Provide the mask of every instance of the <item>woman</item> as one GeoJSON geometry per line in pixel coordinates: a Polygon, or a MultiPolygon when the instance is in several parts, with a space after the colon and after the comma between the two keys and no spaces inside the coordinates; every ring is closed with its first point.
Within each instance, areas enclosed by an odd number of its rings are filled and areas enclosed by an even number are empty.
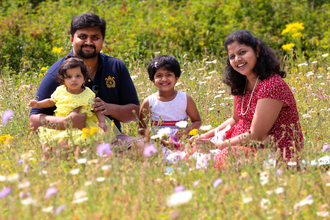
{"type": "Polygon", "coordinates": [[[230,145],[233,155],[242,150],[245,154],[256,151],[251,145],[251,141],[259,141],[263,142],[267,140],[272,136],[275,144],[280,150],[282,158],[286,161],[290,161],[299,150],[303,148],[303,137],[299,121],[299,117],[294,97],[290,89],[283,79],[286,75],[285,72],[280,70],[280,63],[275,54],[268,46],[259,39],[254,37],[248,30],[238,30],[231,34],[227,39],[224,44],[228,57],[224,73],[224,83],[230,86],[233,97],[233,112],[232,117],[220,125],[217,129],[222,131],[228,124],[232,128],[226,133],[225,140],[212,143],[210,139],[215,136],[215,129],[200,136],[196,139],[196,145],[205,144],[215,146],[222,151],[217,154],[215,167],[219,168],[227,163],[228,151],[230,145]]]}

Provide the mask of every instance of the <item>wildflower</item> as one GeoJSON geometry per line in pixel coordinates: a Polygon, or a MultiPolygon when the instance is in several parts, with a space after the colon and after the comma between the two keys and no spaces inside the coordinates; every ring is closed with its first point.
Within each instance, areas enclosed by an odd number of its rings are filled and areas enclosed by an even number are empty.
{"type": "Polygon", "coordinates": [[[4,188],[1,192],[0,190],[0,198],[3,198],[10,194],[12,191],[12,189],[8,187],[4,188]]]}
{"type": "Polygon", "coordinates": [[[299,32],[292,35],[293,38],[298,38],[302,37],[302,33],[299,32]]]}
{"type": "Polygon", "coordinates": [[[33,156],[34,152],[35,151],[31,150],[27,152],[22,154],[21,157],[23,160],[31,158],[33,156]]]}
{"type": "Polygon", "coordinates": [[[20,165],[24,164],[24,160],[22,159],[21,158],[18,162],[18,165],[20,165]]]}
{"type": "Polygon", "coordinates": [[[24,168],[24,172],[27,173],[29,169],[29,165],[26,165],[24,168]]]}
{"type": "Polygon", "coordinates": [[[174,206],[178,206],[187,203],[191,200],[193,194],[192,191],[188,190],[183,191],[177,192],[168,197],[167,202],[167,206],[171,207],[174,206]]]}
{"type": "Polygon", "coordinates": [[[280,175],[282,174],[282,170],[280,168],[276,170],[276,172],[279,176],[280,175]]]}
{"type": "Polygon", "coordinates": [[[244,204],[248,203],[252,201],[252,197],[247,197],[243,196],[243,202],[244,204]]]}
{"type": "Polygon", "coordinates": [[[206,61],[207,64],[212,64],[210,63],[215,64],[217,63],[217,60],[212,60],[214,61],[206,61]]]}
{"type": "Polygon", "coordinates": [[[287,33],[290,34],[294,34],[300,31],[300,30],[304,30],[303,23],[295,22],[294,23],[288,24],[287,24],[285,29],[283,30],[281,34],[283,35],[287,33]]]}
{"type": "Polygon", "coordinates": [[[46,71],[47,69],[47,67],[43,67],[42,66],[41,71],[46,71]]]}
{"type": "Polygon", "coordinates": [[[314,72],[310,71],[308,73],[307,71],[306,77],[308,77],[314,75],[314,72]]]}
{"type": "Polygon", "coordinates": [[[323,153],[327,151],[328,151],[329,147],[329,144],[325,144],[324,146],[323,144],[322,153],[323,153]]]}
{"type": "Polygon", "coordinates": [[[267,199],[265,199],[263,198],[260,203],[261,208],[266,209],[268,208],[268,205],[270,205],[270,201],[267,199]]]}
{"type": "Polygon", "coordinates": [[[166,128],[162,128],[158,130],[157,134],[160,138],[164,138],[164,137],[168,136],[169,132],[170,132],[170,128],[168,127],[164,127],[166,128]]]}
{"type": "Polygon", "coordinates": [[[52,48],[53,53],[61,53],[63,48],[61,47],[56,47],[56,46],[52,48]]]}
{"type": "Polygon", "coordinates": [[[212,126],[210,125],[203,125],[205,126],[201,126],[200,129],[200,130],[205,131],[211,130],[212,126]]]}
{"type": "Polygon", "coordinates": [[[86,128],[83,128],[82,131],[82,138],[85,139],[86,139],[89,132],[90,131],[86,128]]]}
{"type": "Polygon", "coordinates": [[[25,198],[27,199],[22,199],[21,202],[21,204],[26,206],[31,205],[32,205],[36,204],[36,200],[30,197],[25,198]]]}
{"type": "Polygon", "coordinates": [[[1,120],[2,118],[2,123],[6,125],[8,124],[10,119],[11,119],[14,114],[14,111],[12,110],[9,110],[5,111],[2,115],[1,120]]]}
{"type": "Polygon", "coordinates": [[[88,161],[87,160],[86,158],[80,158],[82,159],[77,159],[77,163],[80,164],[84,164],[88,161]]]}
{"type": "Polygon", "coordinates": [[[312,196],[310,193],[305,199],[294,205],[294,209],[298,210],[297,209],[301,206],[304,206],[308,204],[309,205],[311,205],[313,202],[312,196]]]}
{"type": "Polygon", "coordinates": [[[53,206],[49,206],[51,207],[44,208],[43,207],[41,211],[44,212],[49,213],[53,211],[53,206]]]}
{"type": "Polygon", "coordinates": [[[6,176],[0,175],[0,182],[2,182],[6,180],[7,179],[6,176]]]}
{"type": "Polygon", "coordinates": [[[157,151],[157,148],[153,145],[152,144],[147,146],[144,148],[143,154],[148,157],[151,157],[153,153],[157,153],[158,149],[157,151]]]}
{"type": "Polygon", "coordinates": [[[96,131],[97,133],[98,129],[97,127],[91,127],[89,131],[89,134],[92,136],[96,131]]]}
{"type": "Polygon", "coordinates": [[[284,50],[289,51],[296,45],[292,43],[288,43],[290,44],[281,45],[283,46],[281,48],[284,50]]]}
{"type": "Polygon", "coordinates": [[[325,217],[329,215],[329,212],[325,211],[319,211],[321,212],[317,212],[316,215],[323,217],[325,217]]]}
{"type": "Polygon", "coordinates": [[[111,165],[105,165],[100,168],[103,170],[109,170],[107,169],[111,168],[111,165]]]}
{"type": "Polygon", "coordinates": [[[95,179],[97,180],[95,181],[99,182],[103,182],[105,179],[105,177],[99,177],[95,179]]]}
{"type": "Polygon", "coordinates": [[[112,155],[112,148],[110,144],[108,143],[104,143],[100,144],[97,148],[97,155],[102,157],[106,157],[112,155]]]}
{"type": "Polygon", "coordinates": [[[277,189],[276,188],[275,193],[279,194],[284,192],[284,188],[281,187],[277,189]]]}
{"type": "Polygon", "coordinates": [[[7,175],[7,180],[10,182],[14,182],[18,180],[19,178],[19,174],[17,173],[14,173],[10,174],[8,177],[7,175]]]}
{"type": "Polygon", "coordinates": [[[179,192],[184,191],[185,187],[183,186],[178,186],[174,188],[174,190],[175,192],[179,192]]]}
{"type": "Polygon", "coordinates": [[[30,186],[30,182],[29,181],[25,181],[27,182],[19,183],[18,186],[20,188],[26,188],[30,186]]]}
{"type": "Polygon", "coordinates": [[[269,179],[268,173],[269,172],[265,171],[261,173],[260,174],[260,184],[262,185],[266,185],[264,184],[268,183],[268,177],[269,179]]]}
{"type": "Polygon", "coordinates": [[[298,64],[298,66],[308,66],[308,63],[305,62],[305,63],[298,64]]]}
{"type": "Polygon", "coordinates": [[[61,205],[57,207],[55,211],[56,214],[60,214],[66,207],[65,205],[61,205]]]}
{"type": "Polygon", "coordinates": [[[58,192],[57,188],[53,187],[51,187],[47,189],[45,194],[45,198],[48,198],[52,195],[56,194],[58,192]]]}
{"type": "Polygon", "coordinates": [[[213,184],[213,187],[216,188],[219,184],[223,182],[221,178],[219,178],[215,180],[213,184]]]}
{"type": "Polygon", "coordinates": [[[75,192],[74,196],[74,200],[71,202],[76,203],[80,203],[88,200],[88,199],[87,195],[85,191],[78,191],[76,192],[75,192]]]}
{"type": "Polygon", "coordinates": [[[188,124],[188,122],[186,121],[180,121],[176,123],[176,126],[182,129],[186,128],[188,124]]]}
{"type": "Polygon", "coordinates": [[[75,169],[69,172],[73,175],[75,175],[79,173],[79,169],[75,169]]]}
{"type": "Polygon", "coordinates": [[[296,166],[297,164],[297,162],[291,161],[286,164],[289,166],[296,166]]]}
{"type": "Polygon", "coordinates": [[[193,183],[193,187],[199,186],[198,185],[200,182],[200,180],[198,180],[193,183]]]}
{"type": "Polygon", "coordinates": [[[134,79],[138,77],[138,75],[132,75],[131,78],[134,79]]]}
{"type": "Polygon", "coordinates": [[[325,54],[323,54],[322,57],[326,57],[330,55],[327,53],[325,54]]]}
{"type": "Polygon", "coordinates": [[[189,134],[190,135],[194,136],[198,135],[198,130],[196,129],[194,129],[190,131],[189,134]]]}
{"type": "Polygon", "coordinates": [[[84,185],[87,186],[93,185],[92,184],[92,182],[90,181],[86,181],[84,185]]]}

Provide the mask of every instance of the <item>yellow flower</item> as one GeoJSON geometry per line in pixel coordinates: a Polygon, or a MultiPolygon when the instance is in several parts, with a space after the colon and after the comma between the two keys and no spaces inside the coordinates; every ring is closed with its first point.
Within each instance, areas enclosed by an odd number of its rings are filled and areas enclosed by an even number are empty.
{"type": "Polygon", "coordinates": [[[295,45],[293,43],[289,43],[289,44],[282,45],[282,49],[284,50],[288,50],[289,52],[295,45]]]}
{"type": "Polygon", "coordinates": [[[295,22],[294,23],[288,24],[287,24],[285,29],[283,30],[281,34],[283,35],[288,33],[289,34],[294,34],[300,31],[300,30],[304,30],[303,23],[295,22]]]}
{"type": "Polygon", "coordinates": [[[61,53],[63,48],[61,47],[56,47],[56,46],[52,48],[53,53],[61,53]]]}
{"type": "Polygon", "coordinates": [[[82,131],[82,138],[85,139],[86,139],[89,132],[90,131],[86,128],[83,128],[82,131]]]}
{"type": "Polygon", "coordinates": [[[9,140],[13,139],[13,137],[7,134],[8,135],[0,136],[0,142],[1,144],[7,142],[5,141],[9,142],[9,140]]]}
{"type": "Polygon", "coordinates": [[[194,136],[198,135],[198,130],[196,129],[194,129],[190,131],[189,134],[190,135],[194,136]]]}
{"type": "MultiPolygon", "coordinates": [[[[46,71],[47,69],[47,67],[43,67],[42,66],[41,71],[46,71]]],[[[54,48],[53,49],[54,51],[54,48]]]]}
{"type": "Polygon", "coordinates": [[[293,38],[298,38],[302,37],[302,33],[299,32],[292,35],[293,38]]]}
{"type": "Polygon", "coordinates": [[[40,77],[45,76],[43,75],[45,74],[41,73],[37,75],[40,77]]]}
{"type": "Polygon", "coordinates": [[[94,133],[98,131],[98,128],[96,127],[91,127],[90,131],[89,129],[89,134],[92,136],[94,133]]]}

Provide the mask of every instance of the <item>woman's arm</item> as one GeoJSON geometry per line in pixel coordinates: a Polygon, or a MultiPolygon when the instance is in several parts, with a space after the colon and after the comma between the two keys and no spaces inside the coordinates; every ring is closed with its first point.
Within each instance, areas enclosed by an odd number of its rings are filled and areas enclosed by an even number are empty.
{"type": "MultiPolygon", "coordinates": [[[[232,117],[228,119],[216,128],[216,129],[221,130],[222,130],[228,125],[230,125],[232,127],[238,122],[239,118],[239,117],[236,110],[237,96],[234,96],[233,99],[233,104],[232,117]]],[[[208,139],[212,137],[214,137],[215,133],[215,129],[214,129],[206,133],[201,135],[200,138],[203,139],[208,139]]]]}
{"type": "Polygon", "coordinates": [[[250,129],[250,131],[237,136],[223,142],[215,144],[221,149],[230,145],[232,146],[239,145],[244,145],[250,142],[251,140],[262,141],[266,140],[268,134],[270,130],[273,126],[282,108],[285,104],[284,102],[274,99],[265,98],[258,100],[250,129]]]}
{"type": "Polygon", "coordinates": [[[187,98],[187,111],[186,109],[187,114],[190,118],[192,123],[191,125],[184,129],[184,133],[185,131],[186,135],[188,135],[190,131],[194,129],[198,129],[201,125],[201,118],[198,111],[197,107],[194,101],[190,95],[186,94],[187,98]]]}
{"type": "Polygon", "coordinates": [[[29,107],[36,108],[49,108],[55,106],[55,102],[49,98],[47,99],[45,99],[41,101],[31,100],[29,104],[28,105],[29,107]]]}
{"type": "Polygon", "coordinates": [[[148,121],[150,114],[150,112],[149,101],[147,97],[143,102],[141,108],[139,112],[139,118],[138,131],[140,135],[144,136],[145,134],[145,130],[147,127],[148,121]]]}

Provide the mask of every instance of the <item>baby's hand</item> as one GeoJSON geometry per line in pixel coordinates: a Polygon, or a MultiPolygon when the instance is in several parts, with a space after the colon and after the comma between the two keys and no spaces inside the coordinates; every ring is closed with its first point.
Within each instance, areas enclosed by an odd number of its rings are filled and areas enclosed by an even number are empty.
{"type": "Polygon", "coordinates": [[[29,104],[28,103],[28,107],[35,108],[37,108],[38,104],[39,103],[35,100],[31,100],[29,104]]]}
{"type": "Polygon", "coordinates": [[[100,122],[102,123],[98,123],[98,126],[103,129],[104,133],[105,132],[107,131],[107,127],[105,123],[106,122],[100,122]]]}

